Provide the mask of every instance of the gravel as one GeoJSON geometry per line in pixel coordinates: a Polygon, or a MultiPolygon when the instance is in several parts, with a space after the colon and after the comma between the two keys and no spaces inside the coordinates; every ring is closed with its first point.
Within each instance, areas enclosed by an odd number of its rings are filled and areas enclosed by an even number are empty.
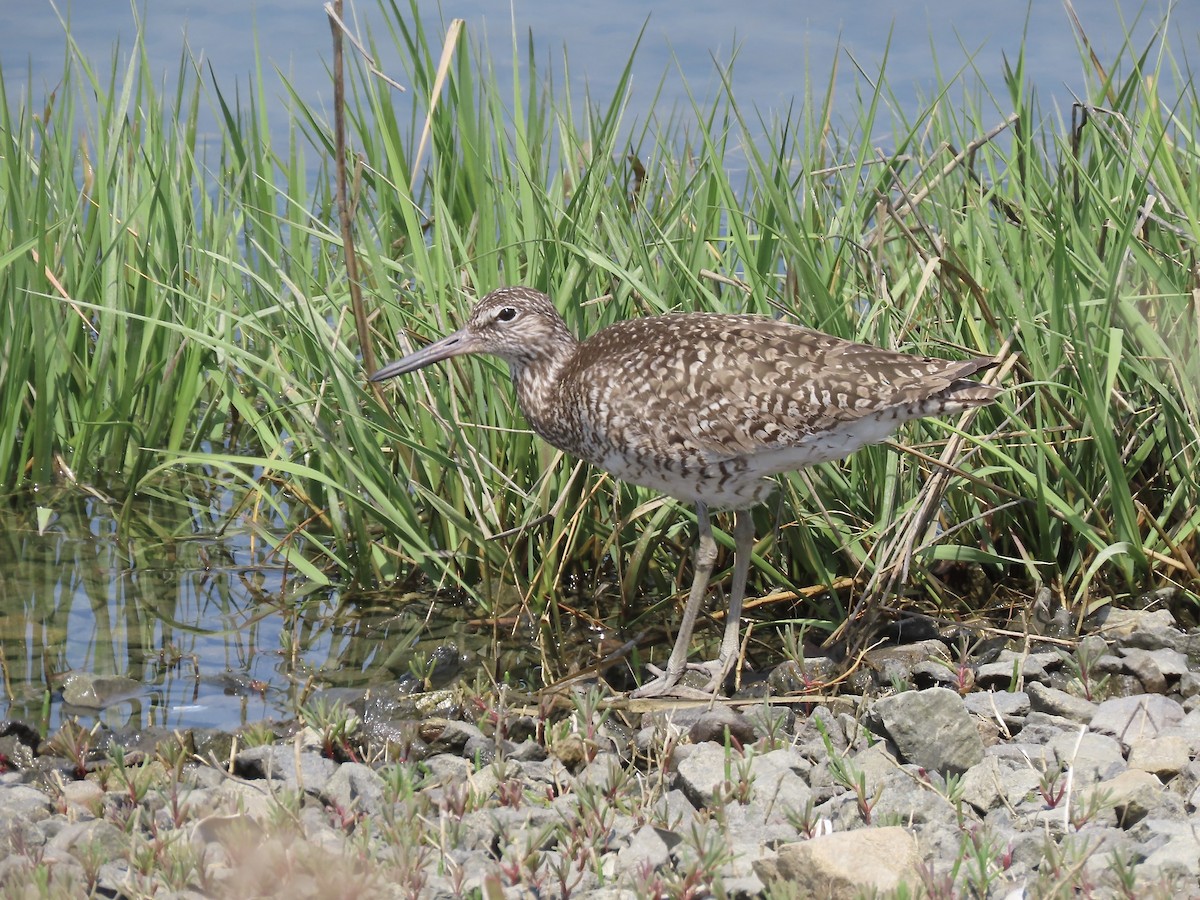
{"type": "MultiPolygon", "coordinates": [[[[862,696],[738,700],[698,706],[652,701],[606,705],[597,689],[522,709],[512,697],[465,697],[452,691],[404,700],[381,689],[276,732],[261,746],[244,746],[249,736],[206,732],[109,734],[68,727],[47,742],[19,721],[0,726],[0,887],[4,896],[207,897],[281,896],[484,897],[853,896],[923,890],[931,896],[1038,897],[1073,891],[1094,896],[1200,896],[1200,636],[1158,611],[1112,611],[1094,635],[1058,646],[1034,636],[961,659],[948,640],[872,650],[854,680],[862,696]]],[[[787,662],[752,691],[801,684],[817,689],[832,670],[827,660],[787,662]]]]}

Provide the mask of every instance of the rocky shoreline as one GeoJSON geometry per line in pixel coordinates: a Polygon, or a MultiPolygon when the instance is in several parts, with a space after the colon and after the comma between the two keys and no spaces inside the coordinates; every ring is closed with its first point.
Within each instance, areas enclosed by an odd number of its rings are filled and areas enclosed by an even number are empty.
{"type": "MultiPolygon", "coordinates": [[[[941,637],[870,651],[850,685],[860,693],[692,704],[608,702],[594,686],[525,707],[511,697],[446,691],[414,696],[390,689],[323,699],[292,729],[110,735],[69,724],[46,742],[18,721],[0,727],[0,889],[5,897],[649,897],[1061,896],[1200,897],[1200,631],[1180,629],[1167,611],[1110,611],[1091,636],[1056,647],[1039,637],[985,642],[966,655],[941,637]]],[[[777,691],[796,681],[819,687],[825,660],[785,662],[767,680],[777,691]]]]}

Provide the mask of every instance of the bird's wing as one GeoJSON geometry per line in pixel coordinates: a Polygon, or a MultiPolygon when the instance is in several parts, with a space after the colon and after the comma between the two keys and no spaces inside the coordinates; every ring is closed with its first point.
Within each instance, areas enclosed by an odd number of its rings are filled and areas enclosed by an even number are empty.
{"type": "Polygon", "coordinates": [[[646,451],[660,454],[687,453],[707,463],[758,451],[794,446],[813,436],[868,415],[921,403],[988,365],[986,360],[955,361],[923,357],[848,341],[813,330],[758,317],[691,315],[627,321],[604,330],[587,342],[594,353],[590,366],[599,375],[577,381],[590,384],[590,404],[609,418],[610,427],[624,429],[626,443],[641,442],[646,451]],[[637,324],[648,322],[665,323],[651,329],[637,324]]]}

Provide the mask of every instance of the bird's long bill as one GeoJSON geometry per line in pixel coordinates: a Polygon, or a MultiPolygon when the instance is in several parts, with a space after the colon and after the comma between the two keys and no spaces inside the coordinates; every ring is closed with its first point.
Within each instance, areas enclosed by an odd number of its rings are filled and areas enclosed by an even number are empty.
{"type": "Polygon", "coordinates": [[[446,336],[400,359],[386,365],[371,375],[368,381],[377,382],[415,371],[430,365],[455,356],[472,352],[473,346],[471,336],[463,329],[446,336]]]}

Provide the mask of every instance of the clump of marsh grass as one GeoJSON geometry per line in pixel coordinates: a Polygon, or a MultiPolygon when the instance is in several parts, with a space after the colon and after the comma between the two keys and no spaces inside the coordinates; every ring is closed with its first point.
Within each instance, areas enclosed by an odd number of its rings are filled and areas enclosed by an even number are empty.
{"type": "MultiPolygon", "coordinates": [[[[795,117],[764,121],[727,89],[710,104],[635,123],[626,108],[628,63],[611,98],[577,103],[569,81],[555,87],[515,50],[512,89],[496,80],[462,28],[432,34],[416,5],[382,7],[413,101],[405,102],[357,56],[345,62],[346,156],[332,125],[294,99],[296,130],[282,148],[262,126],[263,82],[235,102],[218,87],[205,92],[186,57],[172,98],[157,93],[138,42],[128,66],[99,69],[73,51],[54,98],[0,96],[0,198],[25,214],[1,221],[0,290],[10,351],[0,376],[0,487],[10,492],[55,482],[93,492],[116,510],[137,491],[174,501],[232,491],[234,516],[263,536],[307,589],[337,581],[365,584],[416,575],[432,586],[468,590],[487,615],[521,606],[564,629],[555,595],[574,577],[619,589],[624,610],[647,586],[667,597],[690,577],[677,562],[693,523],[689,511],[548,451],[525,428],[492,361],[413,375],[402,397],[367,393],[361,381],[364,338],[391,354],[453,326],[474,296],[507,282],[547,288],[581,334],[623,317],[675,309],[779,313],[850,338],[931,354],[995,352],[1006,395],[964,428],[930,421],[907,432],[908,454],[876,448],[783,480],[778,505],[762,510],[754,566],[760,582],[792,589],[842,586],[810,606],[809,628],[828,634],[846,618],[845,592],[873,601],[915,584],[929,604],[952,611],[1048,584],[1079,620],[1114,596],[1166,584],[1196,590],[1200,365],[1193,297],[1200,208],[1192,184],[1196,90],[1165,50],[1129,51],[1106,67],[1081,52],[1088,83],[1067,124],[1045,116],[1028,81],[1021,47],[993,93],[985,73],[966,71],[917,112],[880,121],[892,98],[884,72],[844,128],[832,130],[832,87],[804,98],[795,117]],[[196,122],[206,102],[223,123],[218,144],[202,150],[196,122]],[[345,234],[356,236],[354,265],[367,295],[354,304],[346,277],[345,234]],[[344,171],[350,233],[337,219],[332,173],[344,171]]],[[[612,605],[576,609],[581,620],[605,620],[612,605]]]]}

